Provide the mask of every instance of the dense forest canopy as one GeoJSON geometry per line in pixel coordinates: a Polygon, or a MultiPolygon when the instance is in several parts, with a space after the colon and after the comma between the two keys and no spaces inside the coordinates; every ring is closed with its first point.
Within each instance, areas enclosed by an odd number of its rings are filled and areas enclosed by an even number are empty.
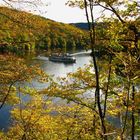
{"type": "Polygon", "coordinates": [[[34,48],[46,49],[46,50],[50,49],[59,48],[65,50],[67,49],[70,50],[77,47],[78,48],[82,48],[87,47],[88,43],[87,38],[87,34],[86,32],[68,24],[59,23],[39,16],[30,14],[28,13],[15,10],[4,7],[0,7],[0,25],[1,25],[0,29],[0,33],[1,47],[3,46],[9,50],[13,51],[24,50],[34,50],[34,48]]]}

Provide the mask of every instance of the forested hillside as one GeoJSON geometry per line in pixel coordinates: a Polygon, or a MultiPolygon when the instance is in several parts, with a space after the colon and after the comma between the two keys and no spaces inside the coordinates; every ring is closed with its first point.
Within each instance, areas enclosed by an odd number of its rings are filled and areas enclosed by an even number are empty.
{"type": "Polygon", "coordinates": [[[34,48],[50,49],[59,48],[63,49],[64,50],[69,49],[73,49],[77,47],[85,47],[87,44],[87,34],[86,32],[75,27],[71,25],[60,23],[35,15],[11,9],[4,7],[0,7],[0,43],[1,51],[13,51],[15,52],[19,50],[34,50],[34,48]]]}

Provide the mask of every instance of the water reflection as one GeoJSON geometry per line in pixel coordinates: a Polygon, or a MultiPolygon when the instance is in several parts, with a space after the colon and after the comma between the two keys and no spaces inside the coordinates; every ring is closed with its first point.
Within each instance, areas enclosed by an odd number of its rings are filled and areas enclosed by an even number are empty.
{"type": "Polygon", "coordinates": [[[0,110],[0,129],[4,131],[7,131],[8,126],[11,124],[10,115],[10,110],[13,108],[10,106],[7,105],[3,106],[0,110]]]}

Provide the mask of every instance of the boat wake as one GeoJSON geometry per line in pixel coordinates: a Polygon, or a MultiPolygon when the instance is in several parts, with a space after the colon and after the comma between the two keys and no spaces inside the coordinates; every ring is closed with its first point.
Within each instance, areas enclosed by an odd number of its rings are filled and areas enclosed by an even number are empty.
{"type": "Polygon", "coordinates": [[[42,56],[38,55],[40,56],[37,56],[35,59],[47,61],[45,60],[49,60],[48,57],[42,56]]]}
{"type": "Polygon", "coordinates": [[[91,52],[91,50],[87,51],[86,51],[75,53],[69,55],[73,56],[79,55],[90,54],[91,52]]]}
{"type": "MultiPolygon", "coordinates": [[[[89,55],[91,52],[91,50],[87,50],[89,51],[84,51],[71,54],[70,53],[71,58],[72,56],[81,55],[87,55],[85,54],[89,55]]],[[[47,61],[49,61],[49,57],[45,57],[45,56],[38,55],[38,56],[33,59],[35,59],[47,61]]]]}

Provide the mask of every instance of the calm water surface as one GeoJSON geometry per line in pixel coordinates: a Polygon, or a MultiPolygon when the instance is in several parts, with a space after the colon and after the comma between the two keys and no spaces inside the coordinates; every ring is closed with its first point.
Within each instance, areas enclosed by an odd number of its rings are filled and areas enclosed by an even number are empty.
{"type": "MultiPolygon", "coordinates": [[[[47,73],[51,75],[54,75],[56,77],[61,76],[59,77],[63,77],[67,75],[67,73],[71,72],[75,72],[79,67],[84,67],[85,64],[90,64],[90,62],[92,59],[90,55],[89,56],[90,52],[78,52],[80,53],[76,53],[72,55],[76,58],[76,63],[72,64],[70,64],[58,63],[49,61],[47,57],[43,56],[39,56],[31,60],[28,60],[31,62],[28,62],[32,64],[36,63],[41,65],[39,66],[47,73]]],[[[0,128],[4,130],[8,129],[7,128],[10,124],[10,114],[9,110],[10,111],[12,107],[7,105],[3,107],[0,111],[0,128]]],[[[44,88],[45,86],[44,84],[40,84],[36,82],[34,82],[32,83],[33,87],[39,88],[37,89],[44,88]]],[[[26,101],[26,98],[25,99],[26,101]]]]}

